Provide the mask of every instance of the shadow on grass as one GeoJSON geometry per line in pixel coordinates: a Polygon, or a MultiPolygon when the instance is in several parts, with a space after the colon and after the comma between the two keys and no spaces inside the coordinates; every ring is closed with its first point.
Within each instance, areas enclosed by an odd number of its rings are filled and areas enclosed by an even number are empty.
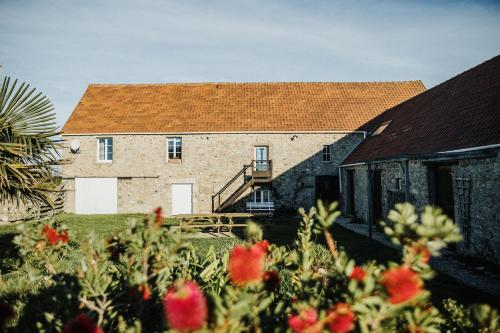
{"type": "MultiPolygon", "coordinates": [[[[331,230],[338,247],[347,252],[350,257],[355,260],[357,264],[363,264],[375,259],[378,263],[386,264],[390,261],[395,262],[400,262],[402,253],[397,250],[383,245],[375,241],[371,241],[366,237],[358,234],[335,224],[331,230]]],[[[451,277],[436,271],[436,276],[431,280],[426,282],[427,287],[432,293],[431,300],[437,306],[441,306],[441,302],[448,298],[453,298],[465,305],[479,303],[487,303],[497,308],[500,308],[500,300],[489,294],[459,282],[451,277]]],[[[293,246],[293,243],[297,236],[297,231],[300,225],[300,218],[297,216],[278,216],[273,221],[269,230],[264,230],[264,237],[274,244],[286,246],[293,246]]],[[[314,241],[319,244],[326,245],[322,235],[316,235],[314,241]]]]}
{"type": "Polygon", "coordinates": [[[12,271],[16,267],[16,263],[20,260],[20,254],[18,248],[13,244],[13,240],[17,233],[13,232],[11,233],[4,233],[0,234],[0,270],[3,274],[12,271]]]}

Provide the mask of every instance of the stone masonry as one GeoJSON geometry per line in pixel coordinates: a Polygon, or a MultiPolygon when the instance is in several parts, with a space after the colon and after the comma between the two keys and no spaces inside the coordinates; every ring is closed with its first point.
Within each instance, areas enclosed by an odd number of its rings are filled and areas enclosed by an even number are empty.
{"type": "Polygon", "coordinates": [[[273,165],[272,194],[276,205],[284,209],[296,209],[302,206],[308,208],[314,204],[315,194],[315,176],[324,175],[338,175],[338,165],[346,156],[362,139],[363,135],[359,133],[238,133],[170,135],[163,134],[135,135],[64,135],[66,143],[62,156],[70,162],[64,165],[62,172],[66,189],[65,211],[74,213],[74,177],[118,177],[118,213],[147,212],[158,206],[163,206],[167,214],[171,214],[171,183],[193,183],[193,213],[206,213],[211,211],[211,197],[239,171],[254,158],[254,146],[269,146],[269,152],[273,165]],[[113,137],[113,163],[97,163],[97,141],[98,137],[113,137]],[[167,137],[182,137],[182,161],[168,161],[167,156],[167,137]],[[323,145],[331,144],[332,162],[323,162],[321,153],[323,145]],[[71,153],[68,146],[71,140],[80,140],[80,152],[76,154],[71,153]]]}
{"type": "MultiPolygon", "coordinates": [[[[456,160],[451,162],[454,182],[454,210],[455,220],[466,240],[458,245],[458,252],[471,256],[481,256],[485,259],[500,264],[500,240],[497,236],[500,225],[500,201],[498,197],[498,192],[500,188],[500,153],[497,149],[494,157],[456,160]],[[466,205],[470,213],[469,219],[464,222],[461,218],[459,199],[455,182],[457,178],[465,179],[468,184],[469,193],[466,205]]],[[[405,201],[405,191],[406,187],[405,174],[405,161],[388,160],[371,164],[371,168],[381,171],[382,216],[385,218],[395,203],[405,201]]],[[[346,178],[346,170],[354,170],[355,216],[366,222],[368,218],[368,185],[367,164],[361,164],[342,168],[342,197],[343,207],[346,207],[348,190],[346,178]]],[[[409,161],[409,201],[419,210],[432,203],[428,178],[429,168],[425,160],[414,159],[409,161]]]]}

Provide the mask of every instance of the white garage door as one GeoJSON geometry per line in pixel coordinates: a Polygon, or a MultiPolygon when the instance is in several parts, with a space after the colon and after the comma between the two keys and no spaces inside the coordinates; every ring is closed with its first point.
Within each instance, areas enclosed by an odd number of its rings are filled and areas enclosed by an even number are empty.
{"type": "Polygon", "coordinates": [[[78,214],[117,214],[117,178],[75,178],[75,212],[78,214]]]}
{"type": "Polygon", "coordinates": [[[192,184],[172,184],[172,215],[181,214],[192,214],[192,184]]]}

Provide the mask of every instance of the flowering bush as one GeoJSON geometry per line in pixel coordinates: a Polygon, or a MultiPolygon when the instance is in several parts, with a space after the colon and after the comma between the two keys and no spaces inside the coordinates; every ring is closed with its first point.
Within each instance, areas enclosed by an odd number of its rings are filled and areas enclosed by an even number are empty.
{"type": "Polygon", "coordinates": [[[449,243],[461,240],[457,228],[440,210],[426,207],[419,218],[410,204],[400,204],[389,213],[388,220],[381,225],[394,243],[402,245],[402,262],[383,264],[373,262],[360,266],[336,245],[330,228],[339,215],[335,203],[326,208],[320,201],[318,207],[307,212],[300,210],[302,221],[294,246],[289,248],[276,246],[262,239],[262,230],[255,224],[249,222],[246,242],[222,253],[210,248],[203,257],[199,255],[178,228],[164,225],[161,208],[142,221],[129,220],[126,229],[109,239],[103,240],[91,235],[88,240],[79,244],[71,239],[71,233],[65,226],[47,222],[22,227],[14,241],[23,257],[17,271],[0,277],[0,324],[12,331],[73,332],[97,333],[110,332],[280,332],[308,333],[323,332],[339,333],[354,332],[496,332],[499,328],[496,310],[484,305],[466,309],[452,301],[447,302],[441,311],[430,303],[425,283],[435,275],[427,262],[449,243]],[[324,235],[330,258],[318,262],[314,260],[315,245],[312,240],[313,233],[324,235]]]}

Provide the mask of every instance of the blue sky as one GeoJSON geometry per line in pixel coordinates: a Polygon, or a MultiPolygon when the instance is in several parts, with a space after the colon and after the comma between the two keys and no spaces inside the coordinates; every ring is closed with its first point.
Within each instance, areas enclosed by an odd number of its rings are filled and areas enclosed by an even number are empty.
{"type": "Polygon", "coordinates": [[[106,0],[43,0],[38,1],[16,0],[0,0],[0,59],[4,74],[27,81],[44,92],[55,104],[59,126],[64,123],[89,83],[135,83],[229,81],[380,81],[421,79],[428,88],[500,53],[500,5],[493,2],[469,1],[314,1],[282,0],[228,1],[106,0]]]}

